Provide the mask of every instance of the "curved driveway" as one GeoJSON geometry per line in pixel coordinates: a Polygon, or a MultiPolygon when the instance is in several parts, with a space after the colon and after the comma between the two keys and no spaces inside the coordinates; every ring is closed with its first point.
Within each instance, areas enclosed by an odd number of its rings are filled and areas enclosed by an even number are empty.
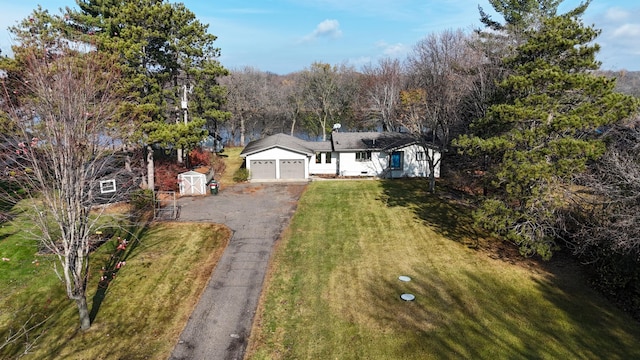
{"type": "Polygon", "coordinates": [[[242,359],[245,351],[269,259],[275,242],[289,222],[295,210],[299,198],[306,187],[306,183],[265,183],[261,184],[239,184],[222,189],[217,196],[195,197],[187,197],[179,199],[180,211],[179,221],[213,222],[225,224],[232,230],[233,234],[198,303],[169,359],[242,359]]]}

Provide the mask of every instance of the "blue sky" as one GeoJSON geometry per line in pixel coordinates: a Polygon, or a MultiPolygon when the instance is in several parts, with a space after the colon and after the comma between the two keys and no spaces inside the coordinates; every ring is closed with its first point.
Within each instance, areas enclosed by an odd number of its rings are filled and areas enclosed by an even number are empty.
{"type": "MultiPolygon", "coordinates": [[[[217,45],[223,51],[220,60],[225,67],[232,69],[250,66],[263,70],[283,74],[303,69],[316,60],[333,64],[346,63],[359,67],[383,57],[396,57],[403,59],[416,43],[427,35],[449,29],[471,29],[479,26],[478,5],[487,10],[492,10],[487,0],[246,0],[183,0],[184,4],[204,23],[209,24],[209,31],[218,36],[217,45]]],[[[597,41],[602,47],[598,59],[603,63],[602,68],[612,70],[640,70],[640,4],[635,0],[593,0],[583,19],[586,24],[593,24],[603,32],[597,41]]],[[[0,47],[4,55],[8,53],[11,41],[6,28],[29,14],[39,4],[56,14],[61,6],[75,7],[74,0],[4,0],[0,17],[0,47]]],[[[565,0],[560,7],[561,11],[578,6],[580,0],[565,0]]]]}

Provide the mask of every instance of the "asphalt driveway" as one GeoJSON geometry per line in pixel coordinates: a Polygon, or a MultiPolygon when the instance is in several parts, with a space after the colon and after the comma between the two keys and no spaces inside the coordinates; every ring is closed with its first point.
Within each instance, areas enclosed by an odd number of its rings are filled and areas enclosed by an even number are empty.
{"type": "Polygon", "coordinates": [[[222,189],[218,195],[202,197],[187,197],[179,199],[180,212],[179,221],[213,222],[227,225],[233,232],[230,242],[213,273],[172,354],[170,359],[242,359],[245,351],[270,256],[275,242],[288,224],[296,208],[298,199],[306,187],[306,183],[266,183],[262,184],[238,184],[222,189]]]}

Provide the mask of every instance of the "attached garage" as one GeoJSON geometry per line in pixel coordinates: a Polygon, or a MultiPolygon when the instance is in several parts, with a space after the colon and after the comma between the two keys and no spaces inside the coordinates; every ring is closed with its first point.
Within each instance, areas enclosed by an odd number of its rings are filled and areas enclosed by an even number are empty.
{"type": "Polygon", "coordinates": [[[251,160],[249,166],[250,171],[251,175],[251,178],[262,179],[276,179],[276,160],[251,160]]]}
{"type": "Polygon", "coordinates": [[[251,181],[274,180],[301,180],[308,179],[308,168],[311,157],[315,155],[315,151],[307,146],[305,142],[294,137],[284,134],[278,134],[266,138],[250,142],[240,154],[245,160],[245,165],[249,173],[249,177],[251,181]]]}
{"type": "Polygon", "coordinates": [[[288,159],[286,160],[280,160],[280,179],[305,179],[305,161],[301,159],[288,159]]]}

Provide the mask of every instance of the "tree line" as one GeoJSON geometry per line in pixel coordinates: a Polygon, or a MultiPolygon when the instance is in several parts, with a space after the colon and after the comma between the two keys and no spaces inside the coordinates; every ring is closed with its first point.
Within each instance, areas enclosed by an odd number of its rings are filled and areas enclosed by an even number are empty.
{"type": "Polygon", "coordinates": [[[443,143],[448,143],[452,136],[462,133],[465,126],[476,115],[474,106],[484,106],[471,97],[481,92],[478,96],[488,97],[495,77],[487,73],[493,67],[486,63],[480,50],[473,47],[480,44],[478,36],[458,30],[448,30],[441,33],[429,35],[414,46],[412,53],[405,60],[385,58],[357,69],[353,65],[316,62],[302,70],[283,75],[274,74],[250,67],[231,69],[229,74],[220,78],[220,83],[226,87],[227,95],[223,108],[231,113],[230,118],[220,125],[227,135],[226,139],[230,145],[243,145],[251,140],[275,133],[286,133],[320,140],[325,139],[335,123],[340,123],[343,129],[354,131],[395,131],[408,126],[413,113],[444,137],[443,143]],[[478,81],[485,81],[484,88],[477,88],[478,81]]]}

